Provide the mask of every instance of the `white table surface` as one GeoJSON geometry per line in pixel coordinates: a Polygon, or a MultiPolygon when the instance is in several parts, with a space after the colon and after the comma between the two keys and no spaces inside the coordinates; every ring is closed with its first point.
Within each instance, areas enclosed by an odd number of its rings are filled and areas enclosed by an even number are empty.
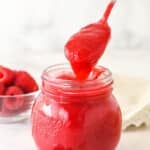
{"type": "MultiPolygon", "coordinates": [[[[147,78],[150,74],[150,70],[149,67],[150,61],[149,59],[150,53],[146,54],[145,53],[141,51],[137,53],[138,52],[128,52],[130,51],[123,53],[106,53],[103,58],[101,62],[103,62],[101,64],[105,65],[110,68],[114,73],[129,74],[133,74],[137,76],[147,76],[147,78]]],[[[36,150],[36,148],[32,139],[30,123],[28,122],[21,122],[23,123],[11,124],[0,124],[0,150],[36,150]]],[[[118,146],[117,150],[150,150],[150,128],[141,128],[139,129],[129,130],[125,132],[123,132],[121,140],[118,146]]],[[[29,69],[32,70],[31,68],[34,67],[33,72],[38,76],[40,76],[40,72],[47,66],[56,63],[62,62],[65,60],[62,54],[57,54],[59,55],[48,56],[44,55],[38,56],[33,57],[32,62],[34,62],[33,66],[29,66],[29,69]],[[40,61],[42,56],[44,61],[40,61]],[[38,66],[36,62],[40,62],[38,66]]],[[[11,65],[13,61],[12,62],[10,61],[11,65]]]]}

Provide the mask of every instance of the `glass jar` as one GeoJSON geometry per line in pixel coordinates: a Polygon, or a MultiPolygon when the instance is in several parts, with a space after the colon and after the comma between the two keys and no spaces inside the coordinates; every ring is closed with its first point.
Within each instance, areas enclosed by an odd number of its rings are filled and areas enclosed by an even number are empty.
{"type": "Polygon", "coordinates": [[[91,74],[89,79],[85,81],[81,82],[75,80],[73,76],[72,70],[68,65],[65,64],[61,65],[57,65],[47,68],[44,72],[42,76],[42,91],[38,98],[33,107],[32,116],[32,134],[36,144],[39,150],[115,150],[120,138],[121,130],[121,122],[122,122],[120,109],[112,93],[112,85],[113,81],[111,76],[111,72],[107,69],[103,67],[96,67],[91,74]]]}

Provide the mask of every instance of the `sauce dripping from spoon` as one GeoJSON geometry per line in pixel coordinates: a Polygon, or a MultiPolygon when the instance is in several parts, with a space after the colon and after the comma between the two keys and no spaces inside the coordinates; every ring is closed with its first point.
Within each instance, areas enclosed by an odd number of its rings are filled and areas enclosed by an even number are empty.
{"type": "Polygon", "coordinates": [[[98,22],[90,24],[80,29],[80,31],[74,34],[68,41],[65,46],[65,55],[66,57],[69,61],[76,76],[77,80],[86,80],[88,77],[91,71],[97,63],[103,54],[108,43],[110,39],[111,35],[111,30],[107,22],[109,17],[111,13],[111,11],[116,1],[115,0],[111,0],[106,9],[102,17],[98,22]]]}

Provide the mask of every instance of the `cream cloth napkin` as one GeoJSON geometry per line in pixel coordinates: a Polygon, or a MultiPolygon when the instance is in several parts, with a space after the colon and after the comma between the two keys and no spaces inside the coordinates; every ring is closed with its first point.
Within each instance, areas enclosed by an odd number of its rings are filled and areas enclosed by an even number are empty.
{"type": "Polygon", "coordinates": [[[141,77],[128,76],[124,75],[114,75],[114,94],[116,97],[121,107],[122,112],[123,116],[123,129],[125,129],[130,126],[133,126],[138,127],[144,124],[144,125],[149,126],[150,124],[150,79],[145,78],[141,77]]]}

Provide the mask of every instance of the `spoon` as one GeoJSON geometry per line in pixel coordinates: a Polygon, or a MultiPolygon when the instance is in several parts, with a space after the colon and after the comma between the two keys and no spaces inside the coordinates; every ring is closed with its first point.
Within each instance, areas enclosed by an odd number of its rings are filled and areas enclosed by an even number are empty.
{"type": "Polygon", "coordinates": [[[108,19],[111,13],[112,9],[114,6],[117,0],[111,0],[108,5],[105,11],[101,20],[99,20],[105,22],[103,23],[107,22],[108,19]]]}
{"type": "Polygon", "coordinates": [[[111,35],[111,29],[108,24],[107,21],[111,13],[111,11],[113,7],[116,2],[116,0],[111,0],[107,6],[107,7],[102,17],[99,21],[88,25],[80,29],[78,32],[71,36],[71,37],[65,45],[65,55],[66,57],[69,61],[76,76],[78,80],[83,80],[87,79],[90,73],[97,63],[103,54],[110,39],[111,35]]]}

